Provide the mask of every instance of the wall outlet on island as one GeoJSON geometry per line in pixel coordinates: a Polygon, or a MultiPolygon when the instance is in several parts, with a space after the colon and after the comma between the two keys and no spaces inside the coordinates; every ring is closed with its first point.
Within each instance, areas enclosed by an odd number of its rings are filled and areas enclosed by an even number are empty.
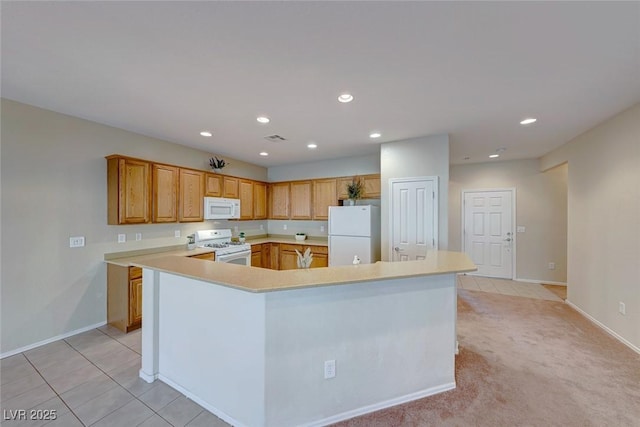
{"type": "Polygon", "coordinates": [[[336,361],[334,360],[328,360],[324,362],[324,378],[327,379],[334,378],[336,375],[336,361]]]}

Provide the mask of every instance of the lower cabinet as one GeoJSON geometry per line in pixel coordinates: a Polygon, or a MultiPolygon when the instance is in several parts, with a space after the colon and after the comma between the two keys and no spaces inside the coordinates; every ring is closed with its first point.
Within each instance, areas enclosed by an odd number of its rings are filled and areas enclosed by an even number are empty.
{"type": "Polygon", "coordinates": [[[125,267],[111,264],[107,264],[107,322],[125,333],[135,329],[140,328],[142,319],[142,269],[138,267],[125,267]]]}
{"type": "Polygon", "coordinates": [[[303,255],[307,248],[310,248],[313,255],[313,260],[310,268],[327,267],[328,265],[328,248],[325,246],[309,246],[298,244],[280,244],[279,253],[279,270],[297,269],[297,256],[296,249],[303,255]]]}
{"type": "Polygon", "coordinates": [[[215,252],[209,252],[211,253],[207,253],[198,255],[188,256],[191,258],[195,258],[205,260],[215,261],[215,252]]]}
{"type": "Polygon", "coordinates": [[[252,244],[251,247],[251,266],[254,267],[263,267],[263,262],[262,251],[263,245],[261,244],[252,244]]]}

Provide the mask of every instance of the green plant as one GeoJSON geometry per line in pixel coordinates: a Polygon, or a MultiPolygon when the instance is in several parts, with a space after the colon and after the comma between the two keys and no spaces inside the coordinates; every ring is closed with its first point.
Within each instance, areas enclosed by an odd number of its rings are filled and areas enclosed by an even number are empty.
{"type": "Polygon", "coordinates": [[[363,192],[364,186],[361,180],[359,179],[354,178],[352,182],[349,184],[347,184],[347,194],[349,199],[356,200],[361,198],[363,192]]]}
{"type": "Polygon", "coordinates": [[[226,163],[224,159],[218,159],[217,157],[213,157],[208,160],[212,169],[221,169],[225,167],[229,163],[226,163]]]}

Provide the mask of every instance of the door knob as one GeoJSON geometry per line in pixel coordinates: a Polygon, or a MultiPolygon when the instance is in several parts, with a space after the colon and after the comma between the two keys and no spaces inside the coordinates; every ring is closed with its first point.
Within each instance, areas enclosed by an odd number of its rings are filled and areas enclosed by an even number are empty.
{"type": "Polygon", "coordinates": [[[504,239],[504,241],[510,242],[511,240],[511,238],[508,238],[504,239]]]}
{"type": "Polygon", "coordinates": [[[403,249],[398,248],[400,247],[395,247],[394,250],[394,251],[399,252],[405,250],[403,249]]]}

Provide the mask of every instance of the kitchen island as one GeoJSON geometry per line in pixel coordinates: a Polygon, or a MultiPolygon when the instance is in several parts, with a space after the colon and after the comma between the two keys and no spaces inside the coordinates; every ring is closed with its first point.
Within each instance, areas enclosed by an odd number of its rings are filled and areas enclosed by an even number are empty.
{"type": "Polygon", "coordinates": [[[279,426],[324,425],[455,388],[454,365],[455,357],[456,273],[472,271],[476,268],[464,253],[434,251],[423,261],[416,261],[280,271],[176,257],[160,257],[136,264],[143,269],[142,378],[150,382],[160,379],[232,425],[239,426],[279,426]]]}

